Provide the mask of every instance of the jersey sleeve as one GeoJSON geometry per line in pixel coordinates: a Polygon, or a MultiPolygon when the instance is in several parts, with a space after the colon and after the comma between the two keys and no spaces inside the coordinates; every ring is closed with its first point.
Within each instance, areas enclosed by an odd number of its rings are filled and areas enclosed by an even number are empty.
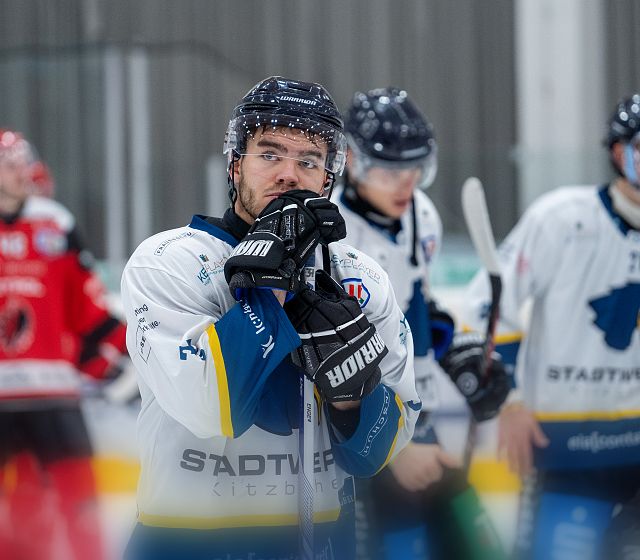
{"type": "MultiPolygon", "coordinates": [[[[515,364],[519,344],[523,336],[521,318],[521,313],[523,306],[527,300],[543,294],[552,281],[560,260],[561,235],[550,224],[548,204],[542,199],[533,205],[524,215],[499,248],[499,261],[503,284],[499,319],[496,336],[496,350],[500,352],[506,364],[515,364]]],[[[463,317],[465,328],[485,332],[490,302],[490,289],[487,271],[483,268],[476,274],[467,290],[463,317]]]]}
{"type": "Polygon", "coordinates": [[[403,402],[395,392],[384,384],[380,384],[375,390],[361,401],[358,424],[353,434],[345,439],[335,427],[331,431],[333,452],[337,463],[344,470],[350,474],[360,478],[371,477],[385,467],[389,462],[410,440],[415,422],[408,410],[408,404],[403,402]]]}
{"type": "Polygon", "coordinates": [[[253,424],[263,390],[270,375],[282,360],[301,343],[273,293],[254,290],[225,313],[211,315],[194,313],[194,306],[203,298],[185,282],[162,270],[147,268],[128,267],[123,274],[122,293],[127,320],[127,346],[143,383],[147,385],[163,410],[198,437],[205,438],[218,436],[238,437],[253,424]]]}
{"type": "Polygon", "coordinates": [[[409,326],[397,303],[386,273],[381,270],[381,283],[372,289],[370,307],[367,317],[382,337],[389,351],[380,364],[382,374],[381,383],[373,392],[362,400],[359,412],[359,421],[354,433],[344,439],[336,429],[332,430],[333,447],[336,461],[346,472],[359,477],[371,477],[380,470],[410,441],[421,406],[416,392],[413,356],[413,343],[409,326]]]}
{"type": "Polygon", "coordinates": [[[76,230],[72,229],[67,237],[68,249],[65,257],[66,323],[70,331],[76,336],[78,347],[76,366],[82,372],[96,378],[102,378],[108,375],[126,352],[125,336],[126,326],[117,318],[111,314],[106,304],[106,291],[100,279],[92,269],[90,262],[92,258],[79,242],[76,230]]]}

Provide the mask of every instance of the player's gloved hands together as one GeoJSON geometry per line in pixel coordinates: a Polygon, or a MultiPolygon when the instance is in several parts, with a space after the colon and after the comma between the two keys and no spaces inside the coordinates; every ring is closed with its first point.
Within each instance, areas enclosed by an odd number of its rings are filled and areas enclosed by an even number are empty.
{"type": "Polygon", "coordinates": [[[346,225],[335,204],[311,191],[305,190],[291,190],[270,202],[259,215],[247,234],[234,249],[225,264],[225,276],[232,295],[237,299],[241,298],[243,290],[254,288],[262,288],[296,292],[300,285],[300,273],[306,261],[314,251],[318,243],[325,245],[344,238],[346,234],[346,225]]]}
{"type": "Polygon", "coordinates": [[[316,291],[305,287],[291,300],[284,305],[284,310],[302,340],[302,345],[293,353],[294,361],[316,385],[319,391],[328,402],[355,401],[360,400],[373,391],[380,381],[381,375],[379,364],[388,351],[382,339],[363,313],[356,299],[351,296],[324,271],[316,271],[316,291]]]}
{"type": "Polygon", "coordinates": [[[491,362],[487,371],[483,371],[483,363],[484,339],[480,334],[471,333],[457,333],[444,356],[440,361],[440,365],[450,377],[467,401],[475,419],[480,422],[493,418],[499,411],[511,388],[508,376],[499,354],[493,352],[491,356],[491,362]]]}

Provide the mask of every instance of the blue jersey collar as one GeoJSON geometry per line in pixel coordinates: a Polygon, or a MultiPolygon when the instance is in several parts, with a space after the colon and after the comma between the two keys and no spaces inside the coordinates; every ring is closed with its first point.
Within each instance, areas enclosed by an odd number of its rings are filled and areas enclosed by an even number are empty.
{"type": "Polygon", "coordinates": [[[207,221],[206,216],[200,215],[194,215],[189,226],[191,228],[203,231],[224,242],[234,247],[239,243],[239,240],[235,239],[232,235],[219,227],[207,221]]]}
{"type": "Polygon", "coordinates": [[[600,188],[598,193],[602,203],[613,221],[620,231],[625,235],[633,228],[617,213],[613,207],[613,202],[609,192],[609,185],[605,185],[600,188]]]}

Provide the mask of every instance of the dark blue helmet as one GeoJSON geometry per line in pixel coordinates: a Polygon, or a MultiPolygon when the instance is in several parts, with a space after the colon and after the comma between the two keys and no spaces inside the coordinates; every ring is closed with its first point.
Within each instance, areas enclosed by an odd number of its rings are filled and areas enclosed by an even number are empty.
{"type": "Polygon", "coordinates": [[[435,177],[437,169],[437,147],[432,126],[424,115],[408,96],[406,91],[395,87],[373,89],[365,93],[356,91],[345,117],[345,128],[349,144],[354,156],[356,181],[359,174],[364,173],[371,167],[405,168],[419,166],[423,168],[421,186],[429,186],[435,177]]]}
{"type": "Polygon", "coordinates": [[[610,160],[615,172],[619,175],[627,178],[632,184],[637,185],[639,181],[638,175],[634,163],[633,148],[629,145],[633,139],[640,136],[640,94],[636,93],[620,101],[616,107],[607,125],[607,135],[604,142],[610,151],[610,160]],[[623,168],[621,168],[615,159],[611,150],[615,143],[620,143],[625,144],[625,152],[623,168]]]}
{"type": "Polygon", "coordinates": [[[637,135],[640,131],[640,94],[636,93],[620,101],[617,106],[608,123],[605,143],[609,149],[617,142],[627,143],[637,135]]]}
{"type": "Polygon", "coordinates": [[[246,147],[247,140],[256,129],[268,127],[277,128],[285,127],[300,130],[310,136],[319,137],[328,145],[328,153],[325,165],[326,170],[333,175],[342,173],[346,159],[346,142],[343,119],[334,101],[328,91],[322,85],[311,82],[305,82],[274,76],[261,81],[248,91],[233,111],[225,139],[223,152],[228,155],[230,160],[236,155],[242,154],[246,147]]]}

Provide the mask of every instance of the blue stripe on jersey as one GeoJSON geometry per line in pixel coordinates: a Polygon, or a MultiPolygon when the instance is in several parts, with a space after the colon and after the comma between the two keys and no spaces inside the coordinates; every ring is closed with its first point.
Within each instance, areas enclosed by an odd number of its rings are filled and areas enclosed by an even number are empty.
{"type": "MultiPolygon", "coordinates": [[[[138,523],[133,532],[124,555],[124,560],[227,560],[288,559],[295,560],[299,559],[298,529],[297,524],[284,526],[248,527],[217,529],[192,529],[151,526],[138,523]]],[[[314,524],[314,538],[315,558],[329,558],[337,560],[354,560],[354,516],[341,514],[337,521],[314,524]]]]}
{"type": "Polygon", "coordinates": [[[417,279],[413,285],[413,293],[408,305],[408,307],[404,314],[410,326],[414,345],[414,356],[426,356],[432,345],[431,326],[430,322],[428,305],[423,294],[423,286],[422,279],[417,279]]]}
{"type": "Polygon", "coordinates": [[[194,215],[190,224],[189,227],[203,231],[208,233],[214,237],[223,241],[234,247],[240,242],[232,236],[232,235],[216,226],[206,221],[202,215],[194,215]]]}
{"type": "Polygon", "coordinates": [[[541,449],[536,448],[534,452],[535,465],[542,469],[586,469],[640,464],[640,418],[635,417],[609,421],[603,420],[559,421],[540,422],[542,429],[551,442],[548,447],[541,449]]]}
{"type": "Polygon", "coordinates": [[[372,476],[381,469],[389,458],[402,425],[402,412],[397,401],[394,391],[381,384],[361,401],[359,424],[354,434],[349,439],[339,442],[332,432],[331,436],[333,449],[336,462],[341,468],[351,475],[362,478],[372,476]]]}
{"type": "Polygon", "coordinates": [[[215,325],[226,370],[232,423],[234,437],[238,437],[253,424],[263,391],[265,385],[270,375],[289,353],[300,345],[300,340],[280,305],[272,293],[258,290],[251,290],[246,297],[229,310],[215,325]]]}

